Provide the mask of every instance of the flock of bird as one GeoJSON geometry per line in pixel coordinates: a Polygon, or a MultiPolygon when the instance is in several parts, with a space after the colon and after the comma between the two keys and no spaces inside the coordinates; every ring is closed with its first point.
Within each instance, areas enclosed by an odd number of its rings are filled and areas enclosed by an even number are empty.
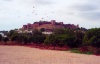
{"type": "MultiPolygon", "coordinates": [[[[33,5],[33,9],[34,9],[32,12],[33,14],[37,15],[39,14],[35,12],[35,8],[33,5]]],[[[44,15],[47,17],[50,17],[45,13],[44,15]]],[[[43,17],[40,19],[43,20],[45,18],[43,17]]],[[[29,17],[31,15],[28,14],[27,16],[29,17]]],[[[53,14],[55,12],[50,12],[53,14]]],[[[16,11],[19,12],[19,10],[16,11]]],[[[20,18],[20,16],[17,17],[20,18]]]]}

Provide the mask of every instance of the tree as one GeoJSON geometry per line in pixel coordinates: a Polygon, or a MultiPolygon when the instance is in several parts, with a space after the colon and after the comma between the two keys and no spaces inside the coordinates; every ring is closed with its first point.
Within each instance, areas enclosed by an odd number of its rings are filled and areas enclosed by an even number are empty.
{"type": "Polygon", "coordinates": [[[17,40],[18,44],[23,44],[23,42],[24,36],[22,35],[18,35],[18,36],[17,40]]]}
{"type": "Polygon", "coordinates": [[[50,44],[51,44],[50,39],[50,38],[48,35],[44,41],[44,43],[48,48],[50,44]]]}
{"type": "Polygon", "coordinates": [[[65,46],[65,42],[64,42],[66,38],[65,39],[66,35],[67,34],[64,34],[60,35],[55,35],[55,37],[57,41],[56,41],[58,46],[61,47],[65,46]]]}
{"type": "Polygon", "coordinates": [[[3,40],[5,43],[5,45],[8,40],[9,42],[9,38],[8,37],[4,37],[3,40]]]}
{"type": "Polygon", "coordinates": [[[80,47],[82,44],[83,39],[84,35],[84,32],[83,34],[81,30],[76,30],[75,33],[75,40],[74,41],[76,45],[74,46],[76,47],[80,47]]]}
{"type": "Polygon", "coordinates": [[[58,46],[62,47],[66,45],[66,46],[75,47],[76,43],[74,42],[75,38],[75,35],[74,30],[70,29],[57,29],[53,31],[55,32],[54,33],[58,42],[58,44],[57,42],[58,46]]]}
{"type": "Polygon", "coordinates": [[[12,41],[17,41],[18,40],[18,36],[21,35],[14,30],[10,30],[9,33],[9,37],[11,40],[12,41]]]}
{"type": "Polygon", "coordinates": [[[38,30],[34,30],[32,34],[32,38],[34,39],[32,39],[34,43],[39,44],[43,43],[45,39],[45,36],[42,34],[43,33],[38,30]]]}
{"type": "Polygon", "coordinates": [[[2,35],[0,35],[0,42],[2,39],[2,35]]]}
{"type": "Polygon", "coordinates": [[[18,35],[14,35],[11,37],[11,41],[17,41],[18,39],[18,35]]]}
{"type": "Polygon", "coordinates": [[[32,31],[32,34],[33,36],[42,35],[42,32],[36,29],[32,31]]]}
{"type": "Polygon", "coordinates": [[[75,38],[76,37],[71,36],[67,36],[69,37],[66,37],[65,41],[66,45],[72,47],[70,48],[76,47],[76,43],[74,42],[75,38]]]}
{"type": "Polygon", "coordinates": [[[93,29],[89,29],[86,33],[83,40],[83,45],[86,45],[95,47],[100,48],[100,28],[91,28],[93,29]]]}
{"type": "Polygon", "coordinates": [[[40,44],[44,42],[45,38],[45,36],[41,35],[36,35],[38,36],[33,36],[33,42],[37,44],[40,44]]]}
{"type": "Polygon", "coordinates": [[[24,44],[27,44],[31,42],[30,38],[28,36],[24,36],[23,40],[24,44]]]}
{"type": "Polygon", "coordinates": [[[54,50],[57,45],[58,43],[58,40],[56,36],[55,35],[51,35],[50,37],[50,41],[52,45],[54,48],[54,50]]]}
{"type": "Polygon", "coordinates": [[[13,36],[11,35],[18,33],[14,30],[10,30],[9,33],[9,37],[13,36]]]}
{"type": "Polygon", "coordinates": [[[55,35],[50,34],[52,35],[47,35],[46,39],[44,40],[44,44],[48,45],[46,46],[52,45],[54,48],[54,50],[58,42],[56,41],[58,41],[55,36],[55,35]]]}

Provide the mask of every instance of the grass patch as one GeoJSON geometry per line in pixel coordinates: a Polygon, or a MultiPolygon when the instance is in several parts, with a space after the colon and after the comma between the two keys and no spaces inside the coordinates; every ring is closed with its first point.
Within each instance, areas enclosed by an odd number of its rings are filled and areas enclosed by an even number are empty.
{"type": "Polygon", "coordinates": [[[80,53],[82,52],[78,49],[74,48],[74,49],[69,50],[74,53],[80,53]]]}
{"type": "Polygon", "coordinates": [[[94,53],[90,51],[89,51],[84,53],[85,54],[86,54],[90,55],[94,53]]]}
{"type": "Polygon", "coordinates": [[[76,53],[82,54],[86,54],[90,55],[94,53],[90,51],[89,51],[82,53],[84,52],[81,52],[78,48],[74,48],[70,50],[71,52],[76,53]]]}

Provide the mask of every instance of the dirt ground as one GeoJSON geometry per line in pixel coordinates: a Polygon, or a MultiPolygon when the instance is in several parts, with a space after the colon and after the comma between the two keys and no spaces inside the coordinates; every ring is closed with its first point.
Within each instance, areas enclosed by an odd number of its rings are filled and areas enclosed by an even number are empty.
{"type": "Polygon", "coordinates": [[[28,47],[24,46],[10,46],[0,45],[0,64],[100,64],[100,56],[91,55],[81,54],[72,53],[68,51],[62,51],[48,50],[43,50],[35,48],[28,47]]]}

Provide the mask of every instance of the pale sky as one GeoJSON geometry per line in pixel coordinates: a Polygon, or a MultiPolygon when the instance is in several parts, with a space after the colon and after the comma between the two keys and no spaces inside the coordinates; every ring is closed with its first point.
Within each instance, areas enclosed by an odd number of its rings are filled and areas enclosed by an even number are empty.
{"type": "Polygon", "coordinates": [[[97,27],[97,28],[99,27],[100,29],[100,0],[0,0],[0,30],[9,30],[17,28],[21,28],[24,24],[30,23],[34,23],[35,21],[46,20],[48,21],[52,20],[56,20],[58,22],[64,22],[66,24],[75,24],[75,25],[79,24],[80,27],[84,27],[88,29],[89,28],[93,28],[97,27]]]}

